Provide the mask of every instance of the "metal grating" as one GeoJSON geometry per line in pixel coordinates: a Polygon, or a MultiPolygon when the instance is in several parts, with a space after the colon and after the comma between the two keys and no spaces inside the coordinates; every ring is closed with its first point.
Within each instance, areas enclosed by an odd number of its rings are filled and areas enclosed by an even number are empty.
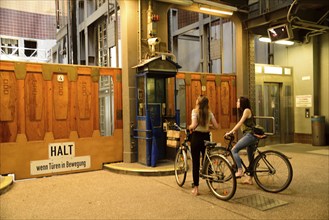
{"type": "Polygon", "coordinates": [[[270,198],[265,197],[261,195],[253,194],[255,195],[252,195],[244,197],[234,199],[234,201],[259,210],[264,211],[271,209],[288,204],[289,203],[281,200],[270,198]]]}

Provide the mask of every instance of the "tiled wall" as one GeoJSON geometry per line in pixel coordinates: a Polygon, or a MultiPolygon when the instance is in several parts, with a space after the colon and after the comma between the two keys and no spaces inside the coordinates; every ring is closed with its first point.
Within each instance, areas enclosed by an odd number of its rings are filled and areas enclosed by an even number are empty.
{"type": "Polygon", "coordinates": [[[0,8],[0,35],[14,36],[18,37],[38,39],[56,39],[56,18],[55,16],[39,14],[20,11],[8,9],[0,8]]]}
{"type": "MultiPolygon", "coordinates": [[[[27,12],[34,13],[49,15],[55,15],[56,11],[56,7],[55,0],[0,0],[0,8],[4,8],[14,10],[27,12]]],[[[66,4],[65,2],[71,0],[56,0],[61,4],[66,4]]]]}

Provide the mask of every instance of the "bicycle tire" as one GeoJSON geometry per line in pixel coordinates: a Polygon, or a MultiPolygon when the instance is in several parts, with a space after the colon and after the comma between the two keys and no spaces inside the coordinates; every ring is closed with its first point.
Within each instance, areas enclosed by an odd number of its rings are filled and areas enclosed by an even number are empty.
{"type": "Polygon", "coordinates": [[[237,184],[235,176],[232,167],[226,158],[221,155],[216,154],[210,155],[209,159],[205,163],[205,169],[206,167],[205,173],[207,177],[206,181],[208,186],[210,190],[215,196],[217,198],[221,200],[227,201],[233,197],[236,191],[237,184]]]}
{"type": "Polygon", "coordinates": [[[255,181],[260,188],[267,192],[277,193],[282,191],[286,189],[290,184],[292,180],[293,176],[293,170],[290,162],[288,158],[283,154],[279,152],[271,150],[268,150],[261,153],[255,158],[254,163],[254,177],[255,181]]]}
{"type": "Polygon", "coordinates": [[[187,160],[187,156],[185,151],[181,149],[179,149],[175,157],[174,167],[176,183],[180,186],[183,186],[185,182],[188,169],[187,160]]]}
{"type": "Polygon", "coordinates": [[[222,155],[230,162],[231,166],[235,165],[235,163],[233,159],[233,158],[230,153],[227,149],[226,147],[220,146],[216,146],[216,147],[212,153],[213,154],[218,154],[222,155]]]}

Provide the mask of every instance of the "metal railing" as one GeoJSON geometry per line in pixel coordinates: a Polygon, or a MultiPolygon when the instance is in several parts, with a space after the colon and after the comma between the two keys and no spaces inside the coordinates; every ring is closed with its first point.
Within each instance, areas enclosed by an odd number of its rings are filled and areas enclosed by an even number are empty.
{"type": "Polygon", "coordinates": [[[49,62],[51,59],[51,50],[41,49],[12,46],[7,46],[1,45],[0,48],[0,55],[1,60],[20,60],[25,61],[44,62],[49,62]],[[29,52],[27,56],[25,52],[29,52]]]}
{"type": "Polygon", "coordinates": [[[268,121],[271,122],[272,120],[272,132],[269,132],[268,128],[267,130],[268,126],[266,124],[268,123],[260,123],[259,124],[264,127],[265,131],[265,134],[270,135],[275,135],[275,118],[271,116],[254,116],[255,119],[266,120],[266,122],[268,121]]]}

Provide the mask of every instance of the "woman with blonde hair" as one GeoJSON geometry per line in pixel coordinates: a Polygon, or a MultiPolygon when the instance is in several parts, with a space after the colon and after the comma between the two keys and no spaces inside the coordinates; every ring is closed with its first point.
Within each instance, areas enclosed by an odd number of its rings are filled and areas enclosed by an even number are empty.
{"type": "Polygon", "coordinates": [[[205,150],[204,140],[210,140],[210,134],[209,127],[218,128],[218,124],[215,118],[213,113],[209,110],[209,101],[207,97],[203,95],[201,95],[197,98],[195,107],[192,111],[192,121],[189,127],[190,130],[193,130],[191,141],[191,150],[193,166],[193,179],[194,187],[191,193],[196,196],[199,194],[198,188],[199,184],[199,180],[200,158],[200,153],[202,153],[202,159],[204,155],[205,150]]]}

